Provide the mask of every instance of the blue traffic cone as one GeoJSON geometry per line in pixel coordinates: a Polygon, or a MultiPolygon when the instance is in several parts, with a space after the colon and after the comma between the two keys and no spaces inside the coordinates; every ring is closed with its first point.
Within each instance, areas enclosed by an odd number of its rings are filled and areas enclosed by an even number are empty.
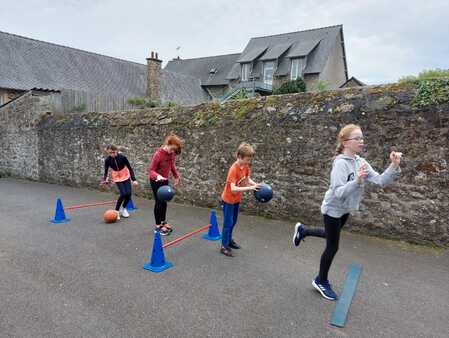
{"type": "Polygon", "coordinates": [[[65,223],[70,221],[70,219],[66,217],[64,209],[62,202],[60,198],[57,198],[55,215],[53,219],[49,220],[53,223],[65,223]]]}
{"type": "Polygon", "coordinates": [[[209,227],[208,234],[204,235],[203,238],[209,240],[215,241],[221,239],[221,237],[218,226],[216,211],[217,210],[213,209],[211,211],[210,218],[210,222],[211,226],[209,227]]]}
{"type": "Polygon", "coordinates": [[[126,208],[129,212],[130,211],[138,210],[137,206],[134,205],[132,200],[131,197],[128,203],[127,203],[126,208]]]}
{"type": "Polygon", "coordinates": [[[161,237],[159,232],[155,230],[154,234],[154,238],[151,258],[150,262],[144,263],[144,268],[153,272],[161,272],[174,266],[171,262],[165,260],[165,256],[163,250],[161,237]]]}

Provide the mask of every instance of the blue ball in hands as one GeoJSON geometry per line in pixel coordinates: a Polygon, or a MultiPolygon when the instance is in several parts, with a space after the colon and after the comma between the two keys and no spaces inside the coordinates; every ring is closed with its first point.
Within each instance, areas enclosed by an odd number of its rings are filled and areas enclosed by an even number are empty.
{"type": "Polygon", "coordinates": [[[254,195],[256,199],[260,202],[265,203],[271,200],[273,196],[273,191],[270,185],[263,183],[258,190],[254,191],[254,195]]]}

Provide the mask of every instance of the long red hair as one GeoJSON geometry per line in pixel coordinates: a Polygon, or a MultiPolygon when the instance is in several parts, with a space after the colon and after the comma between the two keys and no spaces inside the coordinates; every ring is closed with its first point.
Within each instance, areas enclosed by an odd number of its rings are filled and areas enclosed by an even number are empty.
{"type": "Polygon", "coordinates": [[[177,155],[181,154],[183,143],[181,138],[175,134],[169,134],[165,139],[164,143],[165,145],[174,146],[172,145],[176,146],[175,151],[175,152],[177,155]]]}

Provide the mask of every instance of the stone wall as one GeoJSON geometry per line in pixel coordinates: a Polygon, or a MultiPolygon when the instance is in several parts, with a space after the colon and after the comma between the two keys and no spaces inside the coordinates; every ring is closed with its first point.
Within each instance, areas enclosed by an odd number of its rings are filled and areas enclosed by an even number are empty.
{"type": "Polygon", "coordinates": [[[0,143],[1,147],[0,156],[0,174],[7,174],[30,179],[39,179],[39,168],[38,159],[39,147],[38,130],[37,126],[40,116],[49,108],[46,102],[32,92],[28,92],[19,98],[0,109],[0,143]]]}
{"type": "Polygon", "coordinates": [[[449,246],[449,176],[448,172],[449,150],[449,108],[447,104],[418,109],[411,104],[415,89],[397,85],[392,86],[355,88],[326,92],[264,97],[255,100],[231,101],[224,105],[209,103],[193,107],[160,108],[119,113],[96,113],[61,116],[41,113],[38,125],[28,137],[34,142],[38,139],[38,166],[34,154],[32,175],[21,167],[20,160],[3,162],[10,156],[23,159],[30,153],[28,139],[13,133],[14,127],[0,129],[0,139],[8,148],[2,148],[0,168],[18,176],[71,185],[98,187],[103,165],[103,148],[110,143],[118,144],[134,166],[138,179],[143,183],[136,193],[149,196],[146,174],[150,156],[169,132],[175,132],[185,139],[185,150],[176,163],[183,178],[176,197],[176,201],[202,206],[216,206],[225,180],[227,170],[233,161],[236,148],[241,141],[248,141],[256,147],[256,155],[252,164],[253,178],[258,181],[265,181],[273,186],[276,195],[269,204],[257,204],[250,193],[245,197],[242,208],[248,212],[291,221],[301,220],[309,225],[321,226],[320,204],[329,183],[330,168],[338,129],[346,123],[358,123],[363,127],[367,146],[363,156],[380,172],[389,165],[388,155],[393,146],[404,153],[402,177],[394,184],[383,189],[369,185],[360,211],[352,218],[348,227],[354,231],[415,242],[449,246]]]}

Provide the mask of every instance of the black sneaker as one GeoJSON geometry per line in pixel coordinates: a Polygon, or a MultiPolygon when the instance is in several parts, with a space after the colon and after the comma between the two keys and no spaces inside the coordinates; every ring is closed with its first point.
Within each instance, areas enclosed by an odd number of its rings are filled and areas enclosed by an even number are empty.
{"type": "Polygon", "coordinates": [[[293,244],[296,246],[299,246],[300,242],[304,239],[304,231],[305,233],[304,225],[301,223],[296,223],[294,230],[293,240],[293,244]]]}
{"type": "Polygon", "coordinates": [[[165,221],[164,221],[160,224],[162,224],[162,226],[166,228],[169,235],[170,234],[173,232],[173,229],[170,224],[169,224],[165,221]]]}
{"type": "Polygon", "coordinates": [[[229,245],[230,248],[235,249],[241,249],[241,246],[240,246],[233,240],[232,239],[229,245]]]}
{"type": "Polygon", "coordinates": [[[224,255],[229,257],[233,257],[232,252],[233,251],[229,248],[223,247],[221,247],[220,252],[224,255]]]}
{"type": "Polygon", "coordinates": [[[170,234],[170,233],[167,229],[162,226],[156,226],[155,229],[155,231],[159,232],[161,236],[166,236],[170,234]]]}

